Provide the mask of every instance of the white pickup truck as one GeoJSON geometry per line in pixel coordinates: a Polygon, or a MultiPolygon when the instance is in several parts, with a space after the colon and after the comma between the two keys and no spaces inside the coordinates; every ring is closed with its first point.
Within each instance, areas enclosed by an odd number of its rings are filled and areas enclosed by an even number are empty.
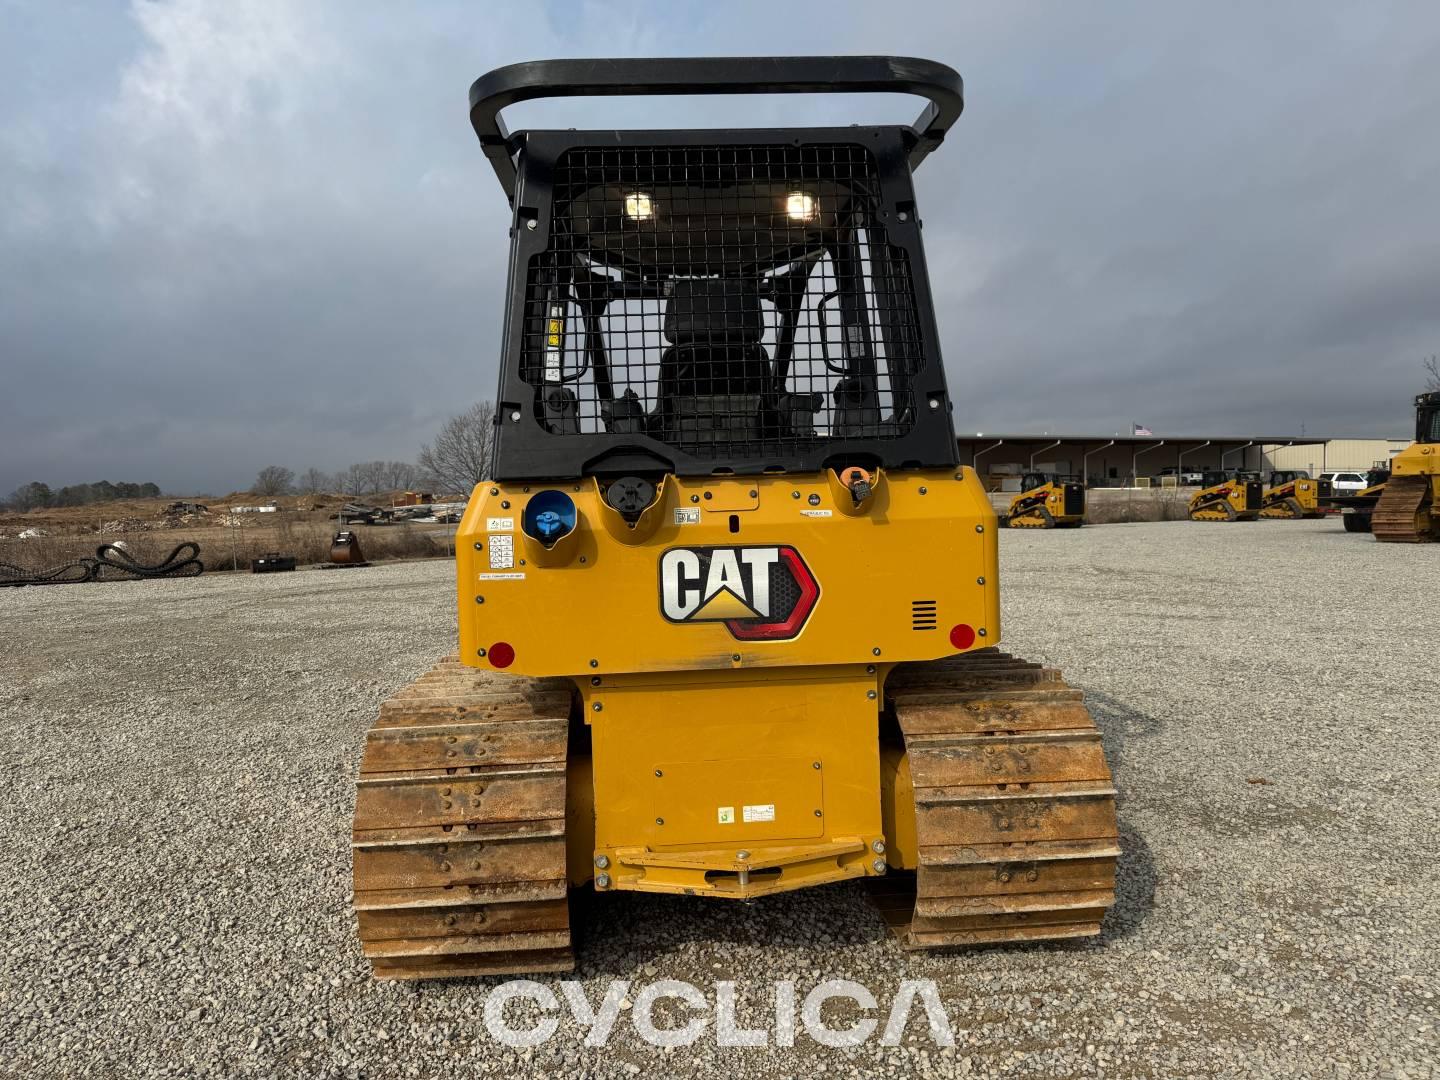
{"type": "Polygon", "coordinates": [[[1177,476],[1177,483],[1181,486],[1199,486],[1203,480],[1203,471],[1198,467],[1187,467],[1165,466],[1159,472],[1160,477],[1177,476]]]}
{"type": "Polygon", "coordinates": [[[1338,471],[1334,472],[1322,472],[1319,478],[1323,480],[1331,480],[1332,490],[1335,495],[1353,495],[1365,490],[1368,485],[1365,473],[1357,471],[1338,471]]]}

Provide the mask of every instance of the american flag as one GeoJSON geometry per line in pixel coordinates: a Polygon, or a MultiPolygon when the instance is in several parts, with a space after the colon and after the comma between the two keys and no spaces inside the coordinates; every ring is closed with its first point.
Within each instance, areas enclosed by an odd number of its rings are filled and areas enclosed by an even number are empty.
{"type": "Polygon", "coordinates": [[[1149,437],[1153,435],[1152,431],[1147,427],[1137,423],[1133,424],[1133,435],[1138,436],[1149,437]]]}

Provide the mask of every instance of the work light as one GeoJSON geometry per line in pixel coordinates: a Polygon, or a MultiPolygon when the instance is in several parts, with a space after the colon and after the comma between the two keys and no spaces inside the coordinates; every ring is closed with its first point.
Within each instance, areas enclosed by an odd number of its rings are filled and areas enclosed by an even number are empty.
{"type": "Polygon", "coordinates": [[[625,196],[624,205],[625,214],[632,220],[641,221],[649,220],[653,217],[654,211],[652,199],[649,194],[641,192],[635,192],[625,196]]]}
{"type": "Polygon", "coordinates": [[[818,214],[818,205],[816,199],[810,194],[797,191],[786,195],[786,213],[791,220],[804,222],[813,220],[818,214]]]}

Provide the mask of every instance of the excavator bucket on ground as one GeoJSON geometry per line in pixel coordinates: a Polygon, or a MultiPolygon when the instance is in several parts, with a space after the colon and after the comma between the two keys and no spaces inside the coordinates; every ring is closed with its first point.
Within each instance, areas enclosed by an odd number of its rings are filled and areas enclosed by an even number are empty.
{"type": "Polygon", "coordinates": [[[340,530],[333,538],[329,555],[329,564],[339,566],[349,566],[366,565],[357,534],[352,531],[340,530]]]}

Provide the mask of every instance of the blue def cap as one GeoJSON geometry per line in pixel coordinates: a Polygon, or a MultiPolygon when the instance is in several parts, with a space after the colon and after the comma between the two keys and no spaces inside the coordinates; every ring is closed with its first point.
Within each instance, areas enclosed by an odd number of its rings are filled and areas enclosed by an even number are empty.
{"type": "Polygon", "coordinates": [[[542,491],[533,496],[526,505],[522,518],[523,531],[548,549],[575,529],[578,515],[576,507],[572,499],[562,491],[552,489],[542,491]]]}

